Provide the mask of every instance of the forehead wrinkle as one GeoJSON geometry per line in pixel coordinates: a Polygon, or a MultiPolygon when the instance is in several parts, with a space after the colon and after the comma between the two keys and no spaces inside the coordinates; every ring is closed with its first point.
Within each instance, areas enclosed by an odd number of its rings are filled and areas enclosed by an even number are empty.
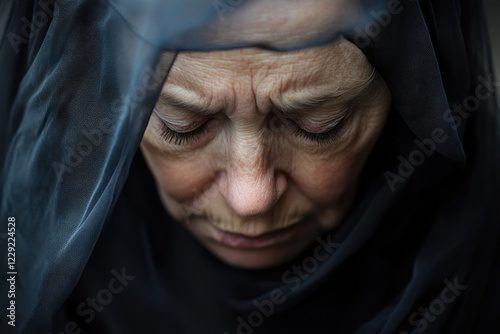
{"type": "Polygon", "coordinates": [[[341,42],[335,45],[330,45],[325,51],[322,46],[316,54],[308,54],[312,50],[308,50],[307,54],[314,57],[286,57],[293,55],[287,54],[280,60],[285,60],[285,64],[277,68],[277,73],[272,73],[267,79],[271,84],[266,85],[264,91],[268,90],[271,102],[258,102],[258,107],[263,110],[268,109],[277,104],[293,105],[297,109],[315,106],[327,100],[339,97],[345,94],[352,93],[362,89],[366,84],[372,80],[374,72],[371,66],[358,49],[358,55],[354,46],[349,50],[348,42],[341,42]],[[339,54],[339,49],[343,50],[347,48],[348,54],[339,54]],[[362,75],[369,70],[373,73],[367,77],[362,75]],[[292,58],[292,62],[286,61],[292,58]]]}
{"type": "Polygon", "coordinates": [[[371,74],[368,78],[357,80],[356,85],[354,86],[340,89],[340,86],[334,87],[330,85],[323,85],[300,90],[290,90],[286,92],[272,102],[275,107],[284,113],[289,113],[291,114],[318,107],[324,103],[331,101],[336,102],[340,104],[344,104],[356,97],[360,98],[370,91],[376,76],[376,72],[374,67],[371,74]]]}
{"type": "Polygon", "coordinates": [[[275,94],[279,94],[281,92],[283,84],[283,80],[272,80],[273,74],[270,74],[269,71],[266,71],[263,76],[261,80],[255,80],[255,85],[254,83],[253,89],[255,96],[255,105],[258,112],[262,114],[266,114],[272,110],[272,101],[271,96],[275,94]]]}
{"type": "Polygon", "coordinates": [[[218,66],[219,63],[225,64],[229,62],[222,57],[213,57],[219,52],[228,52],[226,51],[216,51],[212,52],[183,52],[177,57],[177,61],[174,65],[164,87],[170,84],[183,88],[186,90],[196,92],[201,100],[210,101],[210,104],[218,102],[225,102],[223,91],[226,86],[233,86],[228,80],[233,72],[224,66],[218,66]]]}
{"type": "Polygon", "coordinates": [[[341,40],[330,45],[287,52],[279,52],[254,48],[207,52],[191,52],[177,58],[184,69],[174,66],[170,82],[198,92],[196,97],[186,97],[193,101],[202,102],[206,106],[231,108],[236,109],[236,104],[248,106],[250,100],[256,109],[264,113],[271,110],[274,103],[285,102],[289,105],[293,104],[307,106],[317,105],[328,98],[334,98],[354,91],[367,80],[360,75],[372,68],[360,50],[349,42],[341,40]],[[204,100],[204,95],[207,91],[211,92],[208,101],[204,100]],[[345,85],[346,81],[352,84],[359,82],[361,85],[345,85]]]}
{"type": "MultiPolygon", "coordinates": [[[[285,52],[280,54],[275,60],[271,66],[260,72],[258,82],[255,86],[257,109],[262,113],[268,113],[273,109],[275,101],[279,101],[281,96],[288,91],[302,88],[312,84],[318,84],[315,79],[319,76],[315,75],[321,66],[319,64],[320,62],[315,61],[314,57],[307,57],[302,54],[297,55],[296,52],[285,52]]],[[[301,50],[309,54],[310,50],[301,50]]]]}
{"type": "Polygon", "coordinates": [[[195,112],[199,114],[207,115],[216,113],[223,109],[223,106],[214,104],[213,93],[209,97],[201,95],[196,91],[172,84],[164,85],[159,99],[162,103],[166,103],[172,106],[182,109],[195,112]]]}
{"type": "MultiPolygon", "coordinates": [[[[184,71],[177,70],[180,75],[177,75],[172,82],[179,86],[185,86],[198,91],[199,98],[197,100],[204,100],[203,94],[210,89],[211,107],[219,109],[223,109],[228,116],[232,115],[238,105],[248,107],[250,102],[255,105],[255,93],[253,89],[256,76],[262,76],[262,71],[267,71],[270,61],[276,61],[272,58],[262,57],[262,52],[255,48],[249,48],[247,49],[242,49],[207,52],[185,52],[178,65],[187,69],[184,71]],[[181,75],[189,71],[189,75],[181,75]]],[[[210,103],[205,102],[206,106],[210,103]]]]}

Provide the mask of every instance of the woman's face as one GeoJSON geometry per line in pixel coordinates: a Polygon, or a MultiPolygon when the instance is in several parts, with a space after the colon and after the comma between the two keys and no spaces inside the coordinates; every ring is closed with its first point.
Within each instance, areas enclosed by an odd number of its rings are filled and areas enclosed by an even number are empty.
{"type": "Polygon", "coordinates": [[[205,247],[222,260],[232,265],[247,268],[262,268],[281,264],[292,259],[313,243],[321,233],[338,225],[345,215],[353,200],[361,170],[383,127],[391,102],[390,94],[384,82],[357,47],[344,39],[332,44],[285,53],[276,52],[254,48],[225,51],[180,53],[162,90],[141,144],[142,152],[156,180],[161,199],[169,213],[178,220],[186,222],[185,226],[205,247]]]}

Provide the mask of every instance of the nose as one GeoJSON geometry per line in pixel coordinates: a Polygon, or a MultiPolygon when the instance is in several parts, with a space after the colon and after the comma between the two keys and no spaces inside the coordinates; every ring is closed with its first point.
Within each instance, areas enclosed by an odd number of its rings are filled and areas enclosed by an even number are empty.
{"type": "Polygon", "coordinates": [[[263,214],[270,210],[278,201],[287,188],[287,180],[286,176],[283,172],[278,170],[272,165],[271,154],[266,147],[266,143],[261,140],[253,140],[242,143],[233,146],[228,158],[226,170],[221,179],[221,192],[229,206],[241,217],[251,217],[263,214]]]}

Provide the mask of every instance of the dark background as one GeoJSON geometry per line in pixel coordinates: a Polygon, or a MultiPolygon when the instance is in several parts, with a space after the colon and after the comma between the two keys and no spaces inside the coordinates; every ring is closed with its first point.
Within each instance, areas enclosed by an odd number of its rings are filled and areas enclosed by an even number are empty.
{"type": "MultiPolygon", "coordinates": [[[[495,69],[495,73],[496,81],[500,81],[500,0],[484,0],[490,33],[491,44],[492,48],[494,65],[495,69]]],[[[498,96],[500,97],[500,87],[497,87],[498,96]]]]}

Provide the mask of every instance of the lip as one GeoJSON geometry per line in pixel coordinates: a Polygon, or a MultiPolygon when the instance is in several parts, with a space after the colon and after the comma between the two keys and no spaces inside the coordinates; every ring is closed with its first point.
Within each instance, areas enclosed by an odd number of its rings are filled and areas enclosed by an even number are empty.
{"type": "Polygon", "coordinates": [[[238,248],[258,248],[267,247],[283,243],[290,240],[302,230],[305,225],[305,221],[302,220],[297,223],[291,225],[277,230],[265,233],[255,237],[247,236],[242,234],[224,231],[211,224],[216,233],[216,240],[221,243],[230,246],[238,248]]]}

